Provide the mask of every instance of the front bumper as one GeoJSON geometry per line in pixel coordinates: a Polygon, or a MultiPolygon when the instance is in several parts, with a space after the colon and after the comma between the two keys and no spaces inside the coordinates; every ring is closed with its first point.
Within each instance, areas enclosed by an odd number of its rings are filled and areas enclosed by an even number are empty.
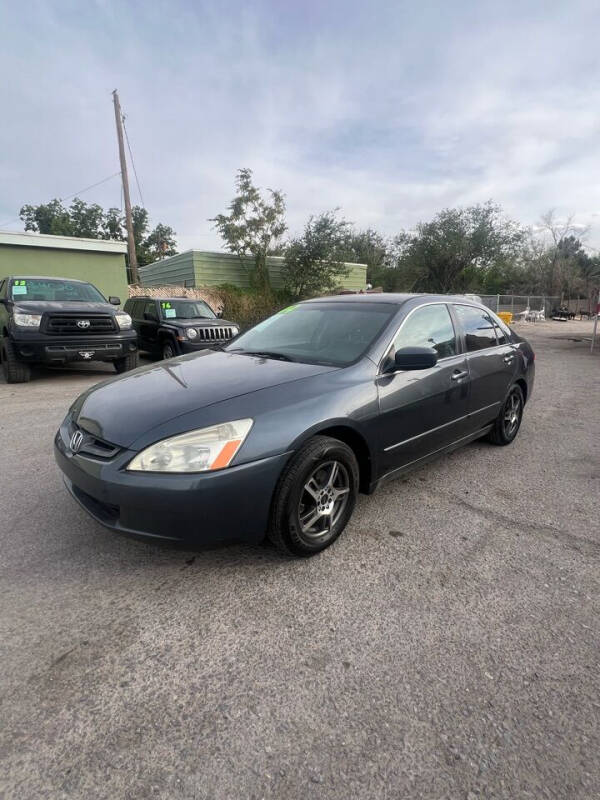
{"type": "Polygon", "coordinates": [[[62,337],[42,335],[38,333],[33,334],[20,333],[11,337],[14,349],[19,360],[27,362],[49,364],[76,361],[112,361],[137,351],[137,333],[132,330],[109,336],[83,336],[79,337],[63,336],[62,337]]]}
{"type": "Polygon", "coordinates": [[[232,340],[224,340],[220,342],[212,344],[210,342],[202,341],[197,342],[193,340],[183,339],[179,339],[178,343],[181,354],[197,353],[203,350],[211,350],[220,349],[232,340]]]}
{"type": "Polygon", "coordinates": [[[125,468],[135,453],[130,450],[122,450],[113,458],[108,460],[72,453],[68,446],[68,427],[64,422],[55,437],[55,459],[64,476],[65,484],[72,495],[93,518],[114,531],[139,537],[177,541],[196,546],[235,541],[259,542],[263,539],[267,528],[272,497],[280,474],[289,456],[284,454],[210,473],[185,474],[143,473],[127,472],[125,468]]]}

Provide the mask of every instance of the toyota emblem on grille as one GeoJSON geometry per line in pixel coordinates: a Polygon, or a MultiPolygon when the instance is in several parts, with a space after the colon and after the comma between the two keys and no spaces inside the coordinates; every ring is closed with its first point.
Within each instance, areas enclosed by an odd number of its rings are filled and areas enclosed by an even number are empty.
{"type": "Polygon", "coordinates": [[[82,319],[77,321],[77,326],[80,328],[89,328],[90,326],[90,320],[86,319],[82,319]]]}
{"type": "Polygon", "coordinates": [[[72,435],[70,439],[70,448],[73,453],[77,453],[81,447],[84,437],[82,431],[76,430],[72,435]]]}

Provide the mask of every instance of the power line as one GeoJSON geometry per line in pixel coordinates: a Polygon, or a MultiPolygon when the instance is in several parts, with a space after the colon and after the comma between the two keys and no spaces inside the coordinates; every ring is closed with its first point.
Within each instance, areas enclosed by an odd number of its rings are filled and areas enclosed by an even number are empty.
{"type": "Polygon", "coordinates": [[[62,202],[73,198],[91,189],[103,184],[116,177],[121,175],[120,171],[94,184],[76,192],[71,195],[64,197],[59,198],[59,201],[62,202]]]}
{"type": "MultiPolygon", "coordinates": [[[[105,183],[121,174],[122,173],[118,172],[102,180],[76,192],[71,195],[64,197],[58,198],[59,202],[63,202],[67,200],[71,199],[96,187],[105,183]]],[[[0,228],[2,228],[15,222],[21,221],[21,217],[19,216],[14,218],[0,224],[0,228]]]]}
{"type": "Polygon", "coordinates": [[[125,115],[122,115],[122,122],[128,149],[132,165],[137,186],[142,206],[145,207],[145,203],[144,202],[140,184],[137,173],[128,135],[125,123],[125,115]]]}

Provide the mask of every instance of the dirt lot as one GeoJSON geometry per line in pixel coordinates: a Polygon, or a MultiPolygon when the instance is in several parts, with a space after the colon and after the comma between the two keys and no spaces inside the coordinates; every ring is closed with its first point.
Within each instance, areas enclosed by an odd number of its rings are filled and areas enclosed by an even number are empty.
{"type": "Polygon", "coordinates": [[[64,491],[50,451],[54,431],[74,396],[104,375],[98,371],[42,372],[29,386],[0,385],[1,471],[0,647],[1,651],[0,795],[6,798],[304,798],[591,798],[600,796],[600,594],[600,353],[588,354],[591,323],[547,323],[521,327],[537,351],[537,383],[520,435],[509,449],[476,443],[360,501],[353,523],[334,547],[310,561],[288,561],[265,547],[238,546],[198,554],[118,538],[88,519],[64,491]]]}

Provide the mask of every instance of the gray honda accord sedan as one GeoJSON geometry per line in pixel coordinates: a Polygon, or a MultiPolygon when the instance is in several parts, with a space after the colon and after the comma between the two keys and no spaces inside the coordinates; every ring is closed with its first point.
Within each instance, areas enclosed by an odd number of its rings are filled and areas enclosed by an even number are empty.
{"type": "Polygon", "coordinates": [[[69,491],[91,516],[112,530],[140,536],[199,544],[239,540],[258,542],[266,535],[283,551],[304,557],[323,550],[341,534],[352,515],[358,492],[371,493],[382,483],[475,439],[486,437],[494,445],[509,445],[517,436],[534,381],[534,354],[529,344],[480,303],[464,297],[403,294],[332,296],[287,307],[218,350],[207,350],[144,367],[94,386],[74,402],[55,437],[55,456],[69,491]]]}

